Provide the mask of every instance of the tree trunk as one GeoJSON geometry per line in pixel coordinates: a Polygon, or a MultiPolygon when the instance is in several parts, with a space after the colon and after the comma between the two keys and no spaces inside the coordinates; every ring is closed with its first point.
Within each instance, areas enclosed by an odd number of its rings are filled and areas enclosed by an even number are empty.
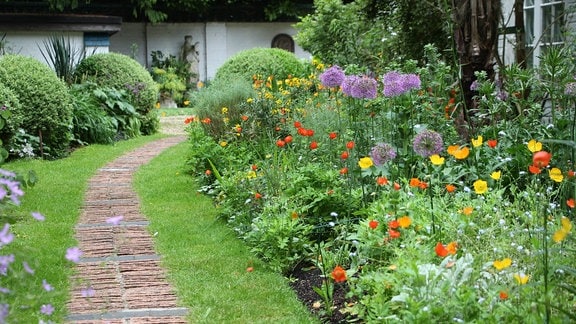
{"type": "Polygon", "coordinates": [[[514,7],[515,18],[516,40],[515,59],[520,68],[524,69],[527,67],[526,56],[525,38],[524,15],[524,11],[523,6],[524,0],[515,0],[514,7]]]}
{"type": "Polygon", "coordinates": [[[464,122],[468,124],[468,127],[473,127],[470,121],[473,105],[473,97],[476,93],[469,88],[476,79],[475,73],[479,71],[486,71],[488,79],[493,80],[494,76],[495,55],[497,55],[498,28],[501,11],[501,0],[453,0],[452,5],[454,25],[454,38],[456,49],[459,59],[461,74],[460,84],[464,100],[463,115],[464,122]]]}

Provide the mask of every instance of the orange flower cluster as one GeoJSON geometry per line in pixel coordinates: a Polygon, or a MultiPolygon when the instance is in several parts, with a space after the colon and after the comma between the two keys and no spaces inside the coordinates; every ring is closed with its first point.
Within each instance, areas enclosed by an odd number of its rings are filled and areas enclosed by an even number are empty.
{"type": "Polygon", "coordinates": [[[424,190],[428,188],[428,183],[427,183],[416,178],[411,178],[409,185],[412,187],[417,187],[424,190]]]}
{"type": "Polygon", "coordinates": [[[449,255],[455,255],[457,251],[457,246],[458,246],[457,242],[452,242],[448,243],[446,246],[441,243],[442,242],[438,242],[435,248],[436,255],[442,258],[443,258],[449,255]]]}

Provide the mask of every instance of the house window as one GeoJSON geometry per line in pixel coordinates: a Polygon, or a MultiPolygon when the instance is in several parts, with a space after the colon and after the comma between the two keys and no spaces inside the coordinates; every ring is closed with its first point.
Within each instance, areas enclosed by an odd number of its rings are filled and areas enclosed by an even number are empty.
{"type": "Polygon", "coordinates": [[[547,49],[554,46],[562,45],[564,41],[562,32],[565,25],[565,14],[564,16],[565,5],[564,1],[552,0],[525,0],[524,6],[526,39],[527,61],[527,66],[538,66],[540,56],[546,53],[547,49]]]}

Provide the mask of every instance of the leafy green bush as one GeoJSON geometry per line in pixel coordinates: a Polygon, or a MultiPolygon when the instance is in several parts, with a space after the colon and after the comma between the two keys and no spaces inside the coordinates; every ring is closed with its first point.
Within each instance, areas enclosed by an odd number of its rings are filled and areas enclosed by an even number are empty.
{"type": "Polygon", "coordinates": [[[41,136],[41,147],[35,149],[40,149],[43,154],[53,157],[60,157],[66,154],[72,137],[71,128],[72,109],[70,96],[66,84],[46,65],[33,58],[16,55],[5,55],[0,58],[0,80],[17,95],[21,105],[20,109],[13,109],[14,118],[22,120],[22,127],[26,133],[35,136],[41,136]]]}
{"type": "MultiPolygon", "coordinates": [[[[2,141],[2,145],[9,143],[11,138],[12,138],[17,130],[21,126],[22,122],[22,115],[13,115],[12,112],[16,110],[16,111],[21,109],[21,105],[17,97],[14,92],[0,82],[0,110],[4,114],[6,114],[6,124],[0,130],[0,140],[2,141]]],[[[4,123],[4,120],[0,118],[0,123],[4,123]]]]}
{"type": "Polygon", "coordinates": [[[301,76],[304,71],[303,63],[292,53],[281,49],[273,48],[254,48],[239,52],[225,62],[218,70],[215,76],[215,82],[223,79],[230,80],[234,78],[239,78],[251,82],[254,75],[265,78],[271,76],[277,80],[283,80],[287,78],[291,75],[296,76],[301,76]]]}
{"type": "MultiPolygon", "coordinates": [[[[147,70],[136,61],[128,56],[117,53],[100,53],[88,57],[81,61],[76,68],[75,75],[76,82],[92,81],[98,85],[104,87],[114,88],[120,90],[126,90],[129,94],[130,102],[139,114],[143,116],[147,115],[153,108],[158,98],[158,87],[147,70]]],[[[142,118],[142,130],[146,130],[145,135],[156,132],[158,128],[154,128],[155,122],[146,118],[142,118]]]]}
{"type": "Polygon", "coordinates": [[[74,130],[73,128],[74,140],[81,145],[96,143],[97,144],[112,144],[117,133],[118,123],[113,117],[109,116],[95,100],[87,84],[81,85],[74,85],[71,90],[74,112],[73,120],[74,130]]]}

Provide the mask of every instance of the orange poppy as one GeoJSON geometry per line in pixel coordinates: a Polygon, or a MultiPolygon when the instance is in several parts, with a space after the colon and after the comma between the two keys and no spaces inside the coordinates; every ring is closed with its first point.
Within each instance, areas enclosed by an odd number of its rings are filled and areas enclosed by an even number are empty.
{"type": "Polygon", "coordinates": [[[337,138],[337,134],[336,132],[333,132],[329,133],[329,138],[332,139],[332,140],[337,138]]]}
{"type": "Polygon", "coordinates": [[[302,125],[299,121],[295,121],[294,123],[294,127],[297,128],[301,128],[302,126],[302,125]]]}
{"type": "Polygon", "coordinates": [[[399,191],[401,188],[401,186],[396,182],[394,182],[393,186],[394,190],[399,191]]]}
{"type": "Polygon", "coordinates": [[[344,168],[340,169],[340,174],[343,175],[347,174],[348,172],[348,168],[346,167],[342,167],[344,168]]]}
{"type": "Polygon", "coordinates": [[[533,154],[533,165],[539,168],[544,168],[548,166],[550,162],[552,155],[549,153],[545,151],[538,151],[533,154]]]}
{"type": "Polygon", "coordinates": [[[491,148],[495,148],[497,146],[498,142],[496,139],[491,139],[487,140],[487,145],[491,148]]]}
{"type": "Polygon", "coordinates": [[[279,147],[284,147],[286,143],[285,141],[281,140],[277,140],[276,145],[279,147]]]}
{"type": "Polygon", "coordinates": [[[318,147],[318,143],[316,141],[312,141],[314,142],[311,142],[309,147],[310,147],[311,150],[317,149],[318,147]]]}
{"type": "Polygon", "coordinates": [[[446,187],[447,192],[451,193],[455,191],[456,190],[456,186],[455,186],[451,184],[447,184],[446,187]]]}
{"type": "Polygon", "coordinates": [[[412,187],[418,187],[420,184],[420,180],[416,178],[411,178],[409,184],[412,187]]]}
{"type": "Polygon", "coordinates": [[[398,221],[397,220],[393,220],[388,223],[388,227],[391,229],[397,229],[400,225],[398,221]]]}
{"type": "Polygon", "coordinates": [[[376,182],[379,186],[383,186],[388,184],[388,179],[385,177],[378,177],[376,178],[376,182]]]}
{"type": "Polygon", "coordinates": [[[347,279],[346,271],[340,266],[338,264],[331,273],[331,276],[334,281],[338,283],[345,282],[347,279]]]}
{"type": "Polygon", "coordinates": [[[534,174],[538,174],[541,173],[541,169],[534,165],[530,165],[529,168],[530,173],[534,174]]]}
{"type": "Polygon", "coordinates": [[[284,142],[287,144],[291,143],[293,141],[293,137],[290,135],[289,135],[284,138],[284,142]]]}
{"type": "Polygon", "coordinates": [[[445,247],[441,242],[438,242],[435,248],[436,255],[442,258],[446,257],[448,255],[448,251],[445,247]]]}
{"type": "Polygon", "coordinates": [[[428,188],[428,183],[421,181],[420,181],[418,185],[419,188],[423,190],[428,188]]]}
{"type": "Polygon", "coordinates": [[[349,153],[346,151],[344,151],[341,155],[341,159],[345,159],[344,160],[348,158],[349,157],[349,153]]]}
{"type": "Polygon", "coordinates": [[[390,237],[390,238],[395,239],[400,237],[401,233],[398,231],[391,229],[390,230],[389,228],[388,233],[390,237]]]}
{"type": "Polygon", "coordinates": [[[350,142],[347,142],[346,147],[348,149],[353,149],[355,145],[356,144],[352,141],[348,141],[350,142]]]}
{"type": "Polygon", "coordinates": [[[573,209],[574,207],[575,209],[576,203],[574,198],[569,198],[571,199],[568,199],[566,203],[567,203],[567,206],[573,209]]]}
{"type": "Polygon", "coordinates": [[[371,220],[368,225],[370,225],[368,226],[372,229],[376,229],[378,227],[379,223],[377,220],[371,220]]]}

